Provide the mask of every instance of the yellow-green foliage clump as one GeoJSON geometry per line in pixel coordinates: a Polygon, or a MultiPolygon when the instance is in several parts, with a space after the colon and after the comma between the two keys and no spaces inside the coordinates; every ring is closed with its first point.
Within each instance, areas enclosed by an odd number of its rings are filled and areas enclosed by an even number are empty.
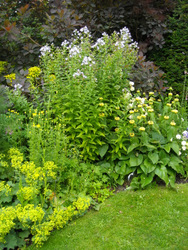
{"type": "MultiPolygon", "coordinates": [[[[51,161],[46,161],[41,167],[37,167],[33,162],[24,162],[24,158],[23,154],[14,148],[9,149],[10,166],[4,162],[4,155],[1,155],[0,165],[8,170],[13,169],[17,180],[19,179],[19,188],[16,192],[17,201],[18,205],[8,205],[0,210],[0,242],[6,244],[5,236],[9,234],[11,230],[17,231],[17,225],[21,223],[24,230],[29,230],[33,236],[32,241],[38,246],[42,244],[48,237],[53,229],[63,228],[73,217],[81,215],[90,207],[90,199],[86,197],[80,197],[70,205],[68,207],[57,204],[53,201],[55,194],[52,190],[52,186],[51,184],[57,177],[57,171],[58,167],[51,161]]],[[[10,185],[3,180],[0,184],[0,193],[6,197],[10,195],[12,191],[12,189],[10,185]]]]}

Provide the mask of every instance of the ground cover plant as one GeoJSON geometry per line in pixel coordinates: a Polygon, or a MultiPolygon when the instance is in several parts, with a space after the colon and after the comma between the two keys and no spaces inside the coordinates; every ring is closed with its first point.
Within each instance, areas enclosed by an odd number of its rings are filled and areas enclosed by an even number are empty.
{"type": "Polygon", "coordinates": [[[9,249],[22,246],[31,240],[36,246],[40,246],[48,237],[53,229],[60,228],[67,224],[70,220],[84,214],[92,204],[98,210],[98,204],[111,195],[116,186],[130,182],[129,188],[134,190],[147,188],[158,182],[162,182],[168,186],[175,188],[176,178],[186,178],[188,174],[187,156],[188,142],[187,118],[185,110],[180,104],[178,96],[174,94],[172,87],[164,94],[154,91],[136,90],[134,83],[130,79],[132,69],[137,60],[138,46],[132,39],[129,31],[126,27],[109,35],[105,33],[97,41],[93,41],[87,26],[73,32],[71,41],[64,40],[59,47],[48,44],[41,48],[40,65],[29,68],[25,78],[29,84],[27,97],[23,95],[22,85],[17,82],[16,73],[5,76],[11,89],[5,88],[7,92],[6,109],[1,110],[1,133],[6,144],[2,151],[0,162],[1,166],[0,198],[1,210],[0,218],[1,246],[9,249]]]}
{"type": "MultiPolygon", "coordinates": [[[[62,230],[57,232],[53,232],[51,236],[40,250],[71,249],[155,249],[187,249],[188,241],[187,237],[188,229],[188,214],[187,210],[188,198],[188,184],[178,184],[176,187],[178,192],[162,187],[154,187],[150,189],[135,192],[123,191],[106,200],[102,205],[100,211],[89,211],[84,217],[72,222],[62,230]]],[[[29,249],[36,249],[31,246],[29,249]]]]}

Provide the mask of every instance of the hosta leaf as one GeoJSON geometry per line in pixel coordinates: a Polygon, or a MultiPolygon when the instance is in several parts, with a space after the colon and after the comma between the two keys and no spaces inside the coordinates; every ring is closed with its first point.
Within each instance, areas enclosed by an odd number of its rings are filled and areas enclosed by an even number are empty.
{"type": "Polygon", "coordinates": [[[131,167],[136,166],[138,166],[142,163],[143,159],[143,155],[141,154],[140,153],[137,157],[135,154],[131,154],[129,162],[131,167]]]}
{"type": "Polygon", "coordinates": [[[100,154],[101,158],[103,158],[107,151],[109,147],[109,146],[110,145],[106,144],[104,145],[100,147],[99,146],[98,152],[99,150],[99,156],[100,154]]]}
{"type": "Polygon", "coordinates": [[[158,166],[155,170],[155,174],[161,178],[166,184],[166,186],[169,182],[167,171],[166,167],[164,166],[159,166],[161,167],[158,166]]]}
{"type": "Polygon", "coordinates": [[[137,143],[132,143],[129,147],[127,151],[127,154],[131,152],[133,150],[139,146],[140,145],[136,142],[137,143]]]}
{"type": "Polygon", "coordinates": [[[121,175],[125,175],[126,166],[124,165],[121,166],[117,165],[116,165],[115,169],[116,173],[120,174],[121,175]]]}
{"type": "Polygon", "coordinates": [[[147,175],[143,174],[141,176],[141,187],[143,188],[152,182],[154,176],[154,172],[147,175]]]}
{"type": "Polygon", "coordinates": [[[148,158],[144,160],[144,161],[140,166],[144,173],[147,174],[153,171],[156,167],[148,158]]]}
{"type": "Polygon", "coordinates": [[[171,149],[171,144],[169,143],[165,145],[164,148],[167,153],[169,153],[171,149]]]}
{"type": "Polygon", "coordinates": [[[174,169],[177,173],[182,173],[180,174],[184,175],[184,170],[182,164],[181,166],[181,161],[178,157],[174,155],[174,157],[173,155],[170,159],[170,162],[168,164],[170,167],[174,169]]]}
{"type": "Polygon", "coordinates": [[[171,144],[171,147],[176,154],[179,155],[180,148],[179,147],[178,143],[175,141],[174,140],[171,144]]]}
{"type": "Polygon", "coordinates": [[[153,152],[149,152],[148,155],[149,159],[151,160],[153,164],[156,164],[158,162],[159,158],[159,157],[158,153],[155,152],[151,153],[153,152]]]}

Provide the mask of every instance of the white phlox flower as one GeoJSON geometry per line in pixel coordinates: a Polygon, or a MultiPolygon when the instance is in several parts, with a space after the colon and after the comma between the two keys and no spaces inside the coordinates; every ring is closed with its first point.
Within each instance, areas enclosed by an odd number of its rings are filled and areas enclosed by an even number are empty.
{"type": "Polygon", "coordinates": [[[186,146],[182,146],[182,150],[185,151],[186,150],[186,146]]]}
{"type": "Polygon", "coordinates": [[[80,54],[80,50],[79,46],[74,45],[71,49],[70,47],[69,56],[71,57],[76,56],[74,55],[80,54]]]}
{"type": "Polygon", "coordinates": [[[85,56],[83,59],[81,66],[82,65],[86,65],[90,64],[90,66],[93,64],[95,64],[94,60],[93,62],[92,59],[89,57],[85,56]]]}
{"type": "Polygon", "coordinates": [[[46,45],[42,47],[41,46],[40,51],[42,56],[44,56],[46,53],[51,51],[51,47],[47,45],[46,45]]]}
{"type": "Polygon", "coordinates": [[[76,71],[73,75],[74,78],[80,76],[81,76],[86,79],[88,77],[86,76],[85,76],[83,72],[81,72],[78,68],[77,73],[76,71]]]}
{"type": "Polygon", "coordinates": [[[91,48],[95,48],[96,47],[98,51],[100,48],[100,47],[105,45],[105,40],[104,42],[103,38],[98,38],[95,44],[91,46],[91,48]]]}
{"type": "Polygon", "coordinates": [[[186,141],[182,141],[181,144],[182,146],[186,146],[186,141]]]}
{"type": "Polygon", "coordinates": [[[69,43],[69,41],[65,40],[61,43],[62,48],[63,47],[68,47],[69,43]]]}

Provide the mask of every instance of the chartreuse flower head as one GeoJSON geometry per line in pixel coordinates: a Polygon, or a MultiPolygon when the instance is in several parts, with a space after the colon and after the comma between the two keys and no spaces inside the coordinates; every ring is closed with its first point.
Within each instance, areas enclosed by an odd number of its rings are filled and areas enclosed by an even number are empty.
{"type": "Polygon", "coordinates": [[[139,130],[140,131],[145,131],[145,128],[144,127],[140,127],[139,130]]]}
{"type": "Polygon", "coordinates": [[[35,79],[40,76],[41,72],[41,69],[39,67],[35,66],[33,67],[32,67],[28,69],[28,73],[27,78],[34,79],[35,79]]]}

